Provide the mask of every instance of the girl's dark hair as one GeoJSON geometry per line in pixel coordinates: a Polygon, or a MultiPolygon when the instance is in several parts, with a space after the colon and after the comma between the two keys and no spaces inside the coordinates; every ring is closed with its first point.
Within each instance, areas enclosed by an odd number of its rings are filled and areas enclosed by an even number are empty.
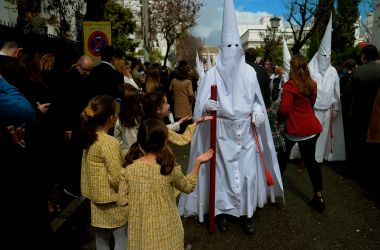
{"type": "Polygon", "coordinates": [[[124,167],[130,164],[135,160],[141,157],[146,153],[153,153],[157,155],[156,162],[161,166],[160,173],[163,175],[169,175],[172,171],[175,165],[177,164],[174,155],[167,144],[168,134],[168,130],[165,124],[161,120],[155,119],[148,119],[143,121],[139,128],[137,136],[137,141],[132,145],[127,154],[123,165],[124,167]]]}
{"type": "Polygon", "coordinates": [[[183,80],[189,79],[189,77],[190,69],[188,65],[182,65],[184,66],[179,66],[178,69],[178,74],[176,76],[177,79],[182,81],[183,80]]]}
{"type": "Polygon", "coordinates": [[[157,112],[158,110],[163,104],[165,100],[166,94],[160,91],[154,91],[152,92],[144,95],[142,103],[143,105],[143,119],[147,119],[151,118],[160,119],[157,112]]]}
{"type": "Polygon", "coordinates": [[[128,84],[124,86],[123,91],[123,96],[121,100],[119,116],[119,120],[122,127],[125,127],[130,128],[140,124],[141,123],[142,115],[142,99],[143,93],[139,90],[128,84]]]}
{"type": "Polygon", "coordinates": [[[97,137],[96,130],[98,126],[101,126],[106,124],[108,118],[116,113],[116,105],[114,97],[103,95],[99,95],[92,98],[89,102],[87,106],[83,111],[80,116],[80,144],[83,149],[87,149],[96,141],[97,137]]]}
{"type": "Polygon", "coordinates": [[[312,80],[308,67],[308,63],[305,57],[301,55],[295,55],[291,58],[290,62],[290,66],[289,79],[290,80],[294,81],[295,85],[300,91],[303,95],[307,96],[311,96],[316,90],[315,86],[315,82],[312,80]]]}

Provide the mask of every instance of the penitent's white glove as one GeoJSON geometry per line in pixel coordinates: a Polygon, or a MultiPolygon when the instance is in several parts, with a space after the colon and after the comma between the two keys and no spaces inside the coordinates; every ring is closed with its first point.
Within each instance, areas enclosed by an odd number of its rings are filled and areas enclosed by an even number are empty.
{"type": "Polygon", "coordinates": [[[255,103],[253,108],[252,117],[252,123],[254,123],[256,127],[259,127],[265,120],[265,116],[264,112],[260,104],[255,103]]]}
{"type": "Polygon", "coordinates": [[[208,100],[207,100],[203,108],[203,113],[207,113],[211,111],[216,111],[218,110],[220,106],[218,102],[214,100],[210,99],[208,100]]]}

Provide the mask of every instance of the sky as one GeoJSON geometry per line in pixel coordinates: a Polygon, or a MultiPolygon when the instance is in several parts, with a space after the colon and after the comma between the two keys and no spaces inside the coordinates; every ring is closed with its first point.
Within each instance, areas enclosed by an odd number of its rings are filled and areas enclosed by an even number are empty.
{"type": "MultiPolygon", "coordinates": [[[[193,29],[193,34],[204,39],[206,46],[219,46],[220,42],[223,11],[224,0],[203,0],[204,5],[200,12],[197,25],[193,29]]],[[[287,12],[286,4],[289,0],[236,0],[234,1],[238,23],[253,24],[257,24],[262,16],[273,16],[275,15],[281,17],[285,16],[287,12]]],[[[362,14],[368,11],[365,6],[359,6],[362,14]]]]}

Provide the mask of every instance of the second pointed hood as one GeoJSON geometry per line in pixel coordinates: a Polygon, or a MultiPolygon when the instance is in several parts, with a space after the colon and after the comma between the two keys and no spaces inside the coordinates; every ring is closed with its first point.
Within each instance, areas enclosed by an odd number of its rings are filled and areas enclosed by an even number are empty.
{"type": "Polygon", "coordinates": [[[291,55],[288,48],[285,38],[283,38],[283,66],[284,72],[283,77],[285,81],[288,80],[288,76],[290,71],[290,65],[291,55]]]}
{"type": "Polygon", "coordinates": [[[309,64],[311,71],[317,72],[317,71],[322,74],[328,69],[331,64],[331,51],[332,29],[332,14],[330,14],[330,18],[328,23],[322,40],[319,48],[317,52],[310,63],[309,64]]]}

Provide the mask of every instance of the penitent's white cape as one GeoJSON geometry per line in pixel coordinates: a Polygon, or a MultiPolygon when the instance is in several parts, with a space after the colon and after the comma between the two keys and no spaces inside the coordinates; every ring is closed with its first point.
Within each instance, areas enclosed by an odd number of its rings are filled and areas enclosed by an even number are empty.
{"type": "MultiPolygon", "coordinates": [[[[274,186],[268,188],[262,162],[254,140],[251,119],[251,115],[255,103],[265,107],[254,69],[246,63],[238,34],[227,42],[222,38],[222,46],[221,53],[218,57],[216,66],[207,71],[199,87],[194,112],[195,119],[202,116],[203,107],[210,97],[210,89],[213,84],[217,84],[217,96],[220,107],[217,113],[216,160],[215,215],[222,214],[227,214],[238,217],[244,215],[252,217],[256,207],[262,207],[272,198],[273,203],[275,197],[283,197],[283,187],[270,127],[266,112],[264,107],[265,122],[256,128],[260,138],[260,144],[262,148],[266,164],[274,180],[274,186]]],[[[182,194],[180,198],[179,207],[180,214],[186,216],[198,215],[199,221],[204,222],[204,215],[209,212],[209,163],[201,167],[198,178],[198,182],[193,192],[189,194],[182,194]]],[[[209,123],[202,123],[197,127],[191,143],[191,149],[188,172],[190,172],[196,157],[207,150],[210,144],[210,128],[209,123]]],[[[226,8],[234,10],[232,0],[225,0],[224,25],[226,21],[226,8]]]]}
{"type": "MultiPolygon", "coordinates": [[[[317,83],[317,98],[314,106],[314,110],[317,117],[322,124],[323,130],[320,135],[317,142],[315,155],[317,162],[322,162],[324,159],[330,161],[343,161],[346,159],[345,150],[345,143],[342,113],[340,98],[340,92],[339,77],[337,71],[331,64],[331,46],[332,24],[332,16],[331,16],[319,49],[308,65],[311,76],[317,83]],[[337,116],[333,119],[331,111],[333,110],[337,111],[337,116]]],[[[291,158],[299,157],[299,153],[297,149],[294,149],[290,157],[291,158]]]]}

